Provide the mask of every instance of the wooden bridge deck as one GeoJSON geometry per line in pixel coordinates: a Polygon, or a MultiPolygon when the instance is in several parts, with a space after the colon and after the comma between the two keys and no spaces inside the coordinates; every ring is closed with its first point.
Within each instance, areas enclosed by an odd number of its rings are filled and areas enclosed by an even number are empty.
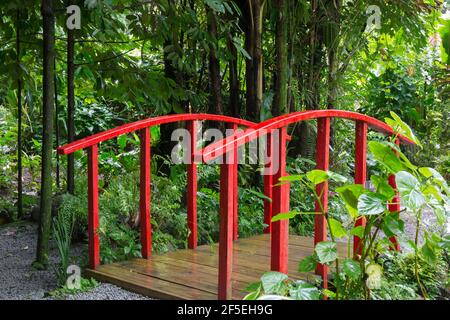
{"type": "MultiPolygon", "coordinates": [[[[203,299],[208,300],[217,299],[218,281],[218,244],[212,245],[203,245],[194,250],[186,249],[153,256],[149,259],[137,259],[99,266],[96,270],[86,269],[86,275],[101,281],[112,283],[128,290],[159,299],[183,299],[190,300],[203,299]]],[[[244,289],[251,283],[259,280],[260,276],[270,269],[270,235],[266,234],[235,241],[233,247],[232,299],[242,299],[245,295],[244,289]]],[[[313,238],[304,237],[291,235],[289,239],[289,258],[288,265],[290,277],[296,279],[309,279],[313,278],[313,273],[301,273],[297,271],[299,261],[313,252],[313,238]]],[[[341,256],[346,255],[347,249],[344,244],[339,246],[341,256]]]]}

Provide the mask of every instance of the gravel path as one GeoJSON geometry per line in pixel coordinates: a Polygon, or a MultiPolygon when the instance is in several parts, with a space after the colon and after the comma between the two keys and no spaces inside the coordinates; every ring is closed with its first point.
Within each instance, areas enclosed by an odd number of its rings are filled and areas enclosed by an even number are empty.
{"type": "MultiPolygon", "coordinates": [[[[50,264],[47,271],[42,271],[34,270],[31,266],[35,258],[35,252],[37,240],[37,227],[35,223],[25,222],[16,225],[0,227],[0,300],[5,299],[9,300],[26,299],[53,299],[47,295],[50,291],[55,290],[57,281],[53,270],[57,263],[58,259],[57,251],[54,243],[50,242],[50,264]]],[[[100,282],[99,286],[90,291],[74,295],[69,295],[61,298],[71,300],[142,300],[148,298],[130,292],[113,285],[100,282]]],[[[72,248],[71,253],[76,262],[81,255],[82,247],[78,245],[72,248]]]]}

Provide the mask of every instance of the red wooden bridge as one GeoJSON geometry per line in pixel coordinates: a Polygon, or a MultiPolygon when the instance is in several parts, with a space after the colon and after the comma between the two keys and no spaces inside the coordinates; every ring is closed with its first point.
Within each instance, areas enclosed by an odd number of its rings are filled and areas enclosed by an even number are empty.
{"type": "MultiPolygon", "coordinates": [[[[315,244],[327,239],[326,220],[322,215],[316,215],[314,239],[289,235],[289,220],[284,220],[271,223],[271,216],[289,211],[289,184],[277,185],[279,178],[286,175],[286,143],[288,139],[287,126],[298,122],[317,119],[316,168],[328,171],[329,160],[330,120],[335,117],[355,121],[355,168],[354,179],[356,184],[365,184],[366,177],[367,132],[369,128],[394,137],[394,132],[388,125],[376,119],[353,112],[337,110],[316,110],[288,114],[256,124],[245,120],[220,115],[202,114],[188,114],[170,115],[146,119],[112,129],[71,143],[58,148],[58,154],[66,155],[85,148],[88,154],[88,198],[89,268],[86,272],[99,280],[113,283],[130,290],[158,298],[193,299],[239,299],[243,297],[245,286],[259,278],[264,271],[272,270],[283,272],[294,278],[306,278],[311,275],[298,273],[296,263],[313,252],[315,244]],[[233,134],[200,150],[193,147],[190,153],[191,163],[187,165],[187,216],[189,232],[188,249],[152,256],[150,201],[150,149],[150,127],[185,121],[190,132],[191,146],[197,146],[197,123],[204,120],[225,123],[233,130],[233,134]],[[98,228],[99,224],[98,195],[98,149],[100,143],[134,131],[140,132],[140,239],[142,247],[142,258],[105,265],[100,265],[98,228]],[[269,174],[264,175],[264,194],[273,201],[264,201],[264,221],[268,226],[264,231],[264,235],[238,240],[238,178],[238,147],[266,135],[268,157],[279,159],[279,167],[276,171],[270,166],[266,166],[269,174]],[[228,157],[220,166],[220,232],[218,245],[197,245],[197,164],[219,158],[228,157]],[[239,126],[246,129],[238,131],[239,126]]],[[[317,187],[326,212],[328,208],[328,185],[326,181],[317,187]]],[[[328,268],[320,264],[315,272],[323,278],[324,287],[327,285],[328,268]]],[[[400,212],[400,200],[397,195],[397,199],[388,209],[393,212],[400,212]]],[[[415,143],[403,136],[397,136],[396,143],[415,143]]],[[[354,251],[358,247],[359,239],[354,237],[354,251]]],[[[395,178],[390,176],[389,183],[395,188],[395,178]]],[[[356,224],[364,226],[364,219],[359,219],[356,224]]],[[[398,245],[395,238],[390,239],[398,250],[398,245]]],[[[337,248],[345,255],[346,248],[337,248]]]]}

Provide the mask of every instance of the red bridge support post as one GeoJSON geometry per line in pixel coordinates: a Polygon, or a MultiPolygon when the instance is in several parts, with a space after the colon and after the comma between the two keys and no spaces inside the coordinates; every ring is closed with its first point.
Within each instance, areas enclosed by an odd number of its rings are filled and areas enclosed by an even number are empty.
{"type": "MultiPolygon", "coordinates": [[[[285,219],[272,223],[271,232],[271,270],[281,272],[287,274],[288,270],[288,249],[289,227],[289,220],[285,219]]],[[[289,212],[289,184],[287,183],[282,185],[273,186],[273,199],[272,208],[274,216],[280,213],[289,212]]],[[[277,173],[275,173],[272,179],[272,184],[278,184],[281,177],[286,175],[286,149],[287,131],[286,126],[280,129],[278,138],[273,140],[273,143],[279,143],[279,164],[277,173]]]]}
{"type": "MultiPolygon", "coordinates": [[[[329,167],[329,154],[330,132],[330,118],[327,117],[318,119],[317,130],[316,157],[316,168],[322,170],[327,171],[329,167]]],[[[328,240],[327,239],[327,226],[326,217],[320,214],[315,216],[315,225],[314,244],[328,240]]],[[[322,194],[321,201],[324,212],[327,214],[328,210],[328,182],[325,182],[317,186],[316,190],[317,194],[322,194]]],[[[327,289],[328,283],[328,268],[326,265],[318,264],[316,268],[316,274],[322,276],[323,282],[323,287],[327,289]]],[[[316,200],[315,207],[315,212],[321,212],[321,208],[318,202],[316,200]]]]}
{"type": "Polygon", "coordinates": [[[187,167],[187,212],[188,228],[190,232],[188,239],[188,248],[192,249],[196,248],[198,243],[197,234],[197,138],[198,130],[196,121],[190,121],[187,125],[190,135],[190,162],[187,167]]]}
{"type": "Polygon", "coordinates": [[[150,216],[151,198],[150,190],[151,170],[151,150],[150,152],[151,137],[150,128],[148,127],[140,130],[140,203],[140,237],[142,258],[149,259],[152,253],[151,220],[150,216]]]}
{"type": "MultiPolygon", "coordinates": [[[[355,173],[354,180],[355,184],[360,184],[364,186],[366,182],[367,176],[367,134],[368,126],[366,122],[360,121],[356,121],[355,134],[355,173]]],[[[354,236],[353,243],[353,250],[354,256],[361,255],[362,249],[361,245],[361,240],[358,236],[354,236]]],[[[356,220],[355,226],[366,226],[366,217],[361,217],[356,220]]]]}
{"type": "MultiPolygon", "coordinates": [[[[238,209],[238,154],[238,150],[237,143],[234,143],[234,148],[232,152],[232,163],[231,161],[233,176],[233,240],[237,240],[239,235],[238,209]]],[[[237,135],[238,125],[234,123],[230,125],[233,131],[233,135],[235,136],[237,135]]]]}
{"type": "MultiPolygon", "coordinates": [[[[271,133],[268,133],[266,137],[266,141],[267,153],[268,159],[271,159],[270,163],[266,164],[265,168],[264,183],[264,195],[272,200],[273,194],[273,174],[272,169],[274,164],[272,162],[274,158],[273,155],[273,137],[271,133]]],[[[273,215],[272,209],[273,211],[273,204],[270,200],[264,199],[264,223],[268,226],[264,229],[264,233],[271,234],[272,224],[271,220],[273,215]]]]}
{"type": "Polygon", "coordinates": [[[88,234],[89,238],[88,242],[89,260],[89,268],[95,270],[100,264],[100,247],[98,231],[99,224],[98,209],[98,145],[96,144],[87,149],[88,153],[88,234]]]}
{"type": "MultiPolygon", "coordinates": [[[[400,197],[397,191],[393,199],[391,204],[387,205],[390,212],[394,212],[392,213],[398,215],[401,209],[400,201],[400,197]]],[[[396,237],[395,236],[390,238],[392,245],[393,250],[398,251],[400,251],[400,246],[398,242],[396,237]]],[[[390,175],[388,179],[388,182],[391,187],[396,191],[397,187],[395,179],[395,175],[390,175]]],[[[398,147],[400,145],[400,141],[396,138],[395,142],[398,147]]]]}
{"type": "MultiPolygon", "coordinates": [[[[232,288],[231,285],[232,268],[233,254],[233,230],[234,221],[233,217],[234,213],[234,182],[233,184],[234,176],[234,166],[228,163],[225,159],[224,162],[220,167],[220,223],[219,244],[218,297],[219,300],[226,300],[231,299],[232,288]]],[[[233,153],[227,153],[224,158],[228,156],[233,153]]]]}

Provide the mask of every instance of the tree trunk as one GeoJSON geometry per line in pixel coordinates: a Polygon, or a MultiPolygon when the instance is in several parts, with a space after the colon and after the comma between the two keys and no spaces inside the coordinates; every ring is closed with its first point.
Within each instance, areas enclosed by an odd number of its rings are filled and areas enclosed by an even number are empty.
{"type": "Polygon", "coordinates": [[[275,82],[275,93],[272,110],[273,116],[278,116],[287,113],[287,83],[288,79],[287,60],[287,41],[286,36],[287,32],[286,23],[286,5],[285,0],[276,0],[275,5],[277,12],[276,35],[275,43],[276,49],[276,59],[275,82]]]}
{"type": "MultiPolygon", "coordinates": [[[[75,66],[74,62],[75,46],[75,30],[67,30],[67,103],[68,107],[67,114],[67,126],[68,142],[71,142],[75,140],[75,125],[74,121],[75,107],[74,78],[75,66]]],[[[73,194],[75,190],[74,165],[74,154],[67,155],[67,192],[73,194]]]]}
{"type": "Polygon", "coordinates": [[[37,250],[36,267],[46,268],[48,263],[48,244],[50,235],[51,227],[52,195],[52,163],[53,141],[54,109],[54,86],[53,82],[54,78],[54,66],[53,62],[55,53],[54,50],[54,21],[53,0],[42,0],[41,12],[43,17],[43,120],[42,143],[42,164],[41,179],[40,202],[40,212],[37,250]]]}
{"type": "MultiPolygon", "coordinates": [[[[54,89],[55,111],[55,143],[57,148],[60,144],[60,140],[59,119],[59,113],[58,92],[57,78],[56,71],[56,56],[53,61],[54,65],[54,89]]],[[[57,152],[56,157],[56,184],[58,191],[60,187],[60,156],[57,152]]]]}
{"type": "MultiPolygon", "coordinates": [[[[342,0],[329,0],[326,8],[327,24],[328,27],[326,31],[327,39],[326,39],[328,67],[327,88],[328,88],[327,99],[327,109],[336,109],[336,105],[338,96],[338,71],[337,52],[339,43],[340,27],[340,19],[342,3],[342,0]]],[[[335,146],[335,122],[333,118],[330,129],[330,145],[335,146]]]]}
{"type": "MultiPolygon", "coordinates": [[[[321,98],[320,93],[320,87],[321,73],[324,66],[324,55],[322,34],[320,26],[323,19],[323,11],[319,4],[320,0],[312,0],[311,9],[312,9],[310,30],[309,41],[309,64],[305,92],[306,90],[306,97],[305,101],[307,110],[315,110],[320,109],[321,98]]],[[[314,157],[315,143],[315,135],[312,127],[308,122],[302,121],[299,126],[300,134],[300,150],[302,157],[313,159],[314,157]]]]}
{"type": "Polygon", "coordinates": [[[208,30],[213,39],[213,43],[210,44],[209,53],[209,66],[210,88],[210,105],[209,112],[215,114],[223,114],[223,107],[221,91],[221,86],[220,63],[217,57],[217,51],[216,49],[218,44],[217,37],[218,39],[217,24],[216,17],[213,11],[208,9],[207,12],[208,26],[208,30]]]}
{"type": "Polygon", "coordinates": [[[245,48],[251,58],[246,60],[246,114],[248,119],[256,121],[259,121],[260,117],[260,113],[263,97],[263,71],[262,48],[262,38],[263,18],[264,8],[266,1],[264,0],[259,0],[249,1],[241,0],[238,3],[243,14],[242,20],[245,33],[245,48]]]}
{"type": "Polygon", "coordinates": [[[231,116],[236,117],[240,117],[240,82],[238,73],[238,69],[237,50],[232,41],[232,36],[230,35],[228,39],[228,47],[231,55],[231,59],[229,62],[229,72],[230,92],[229,103],[231,116]]]}
{"type": "Polygon", "coordinates": [[[17,157],[18,183],[17,187],[18,195],[17,207],[18,219],[21,219],[23,216],[23,183],[22,178],[23,174],[22,161],[22,86],[20,66],[20,50],[21,52],[20,43],[20,12],[21,11],[17,10],[16,23],[16,52],[17,74],[17,97],[18,119],[17,152],[17,157]]]}

